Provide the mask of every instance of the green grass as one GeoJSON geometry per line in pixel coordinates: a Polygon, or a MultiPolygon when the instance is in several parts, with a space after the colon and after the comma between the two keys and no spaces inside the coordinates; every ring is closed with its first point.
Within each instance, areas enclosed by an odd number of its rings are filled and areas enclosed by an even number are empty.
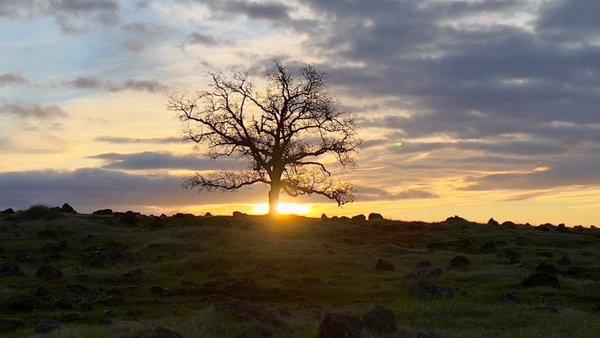
{"type": "MultiPolygon", "coordinates": [[[[21,215],[0,215],[1,261],[17,263],[25,276],[0,277],[0,319],[19,318],[25,327],[0,335],[23,337],[35,335],[34,327],[42,320],[61,320],[63,313],[78,312],[84,317],[82,321],[62,324],[62,328],[46,335],[50,337],[143,337],[152,328],[159,326],[173,330],[186,337],[219,337],[260,335],[263,330],[282,337],[317,337],[320,316],[326,312],[340,312],[361,316],[376,304],[384,305],[395,313],[400,327],[414,336],[419,332],[432,331],[447,337],[600,337],[600,231],[584,229],[567,232],[543,231],[530,227],[495,227],[463,221],[431,224],[390,221],[354,223],[290,217],[273,222],[264,217],[208,217],[155,219],[138,215],[136,225],[121,224],[119,216],[49,215],[39,208],[21,215]],[[25,295],[42,286],[50,291],[49,302],[53,304],[61,297],[73,297],[66,289],[72,283],[84,284],[89,290],[82,299],[72,299],[72,308],[61,309],[53,305],[36,307],[30,311],[10,311],[5,305],[14,295],[25,295]],[[411,285],[418,280],[416,263],[427,259],[434,268],[442,268],[441,276],[427,279],[432,283],[455,289],[453,299],[418,299],[409,292],[411,285]],[[239,318],[219,306],[227,296],[248,299],[251,303],[279,311],[288,326],[278,327],[261,322],[260,318],[239,318]],[[91,246],[102,246],[110,242],[125,244],[136,259],[132,264],[121,261],[97,269],[86,265],[85,252],[91,246]],[[552,263],[563,271],[572,268],[585,269],[582,275],[557,274],[561,289],[544,287],[524,288],[519,284],[541,262],[552,263]],[[44,262],[63,271],[64,277],[57,280],[36,279],[35,271],[44,262]],[[465,269],[448,269],[449,260],[459,254],[469,258],[471,266],[465,269]],[[520,264],[506,265],[500,254],[510,248],[522,254],[520,264]],[[393,272],[376,272],[373,267],[380,257],[397,267],[393,272]],[[501,294],[511,290],[520,293],[519,302],[503,304],[499,299],[501,294]],[[97,302],[119,292],[125,303],[112,306],[97,302]],[[490,240],[498,244],[495,252],[480,253],[479,248],[490,240]],[[41,229],[52,229],[57,239],[37,235],[41,229]],[[18,254],[31,254],[33,262],[16,262],[18,254]],[[162,296],[149,291],[153,285],[168,290],[162,296]],[[426,248],[429,243],[445,244],[443,248],[431,251],[426,248]],[[61,241],[67,244],[64,250],[56,252],[52,247],[61,241]],[[456,242],[468,238],[472,247],[462,248],[456,242]],[[557,261],[566,256],[573,262],[568,266],[560,265],[557,261]],[[185,293],[184,288],[196,290],[185,293]]],[[[377,336],[365,331],[365,337],[377,336]]]]}

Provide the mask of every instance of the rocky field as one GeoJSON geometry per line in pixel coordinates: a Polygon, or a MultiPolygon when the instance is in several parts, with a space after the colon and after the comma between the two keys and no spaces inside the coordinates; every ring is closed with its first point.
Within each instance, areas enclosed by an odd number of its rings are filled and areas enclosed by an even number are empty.
{"type": "Polygon", "coordinates": [[[0,217],[0,336],[22,337],[40,334],[49,337],[440,337],[600,337],[600,230],[579,227],[518,225],[511,222],[476,224],[455,216],[439,223],[388,221],[373,215],[367,221],[363,217],[314,219],[288,216],[273,222],[265,217],[237,214],[232,217],[183,215],[157,217],[103,210],[93,215],[77,215],[68,205],[60,209],[40,207],[18,212],[5,211],[0,217]]]}

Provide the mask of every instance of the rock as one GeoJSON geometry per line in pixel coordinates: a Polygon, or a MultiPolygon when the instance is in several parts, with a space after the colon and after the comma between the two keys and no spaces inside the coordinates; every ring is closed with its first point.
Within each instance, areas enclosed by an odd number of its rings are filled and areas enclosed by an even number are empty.
{"type": "Polygon", "coordinates": [[[20,253],[15,256],[15,260],[21,263],[28,263],[37,262],[41,260],[42,259],[38,256],[34,254],[30,253],[20,253]]]}
{"type": "Polygon", "coordinates": [[[8,319],[0,319],[0,333],[5,333],[12,332],[18,329],[25,327],[25,324],[21,319],[17,318],[12,318],[8,319]]]}
{"type": "Polygon", "coordinates": [[[366,216],[362,214],[358,214],[360,215],[356,215],[351,218],[351,221],[356,222],[362,222],[366,221],[366,216]]]}
{"type": "Polygon", "coordinates": [[[418,338],[443,338],[443,336],[441,334],[433,332],[418,332],[417,337],[418,338]]]}
{"type": "Polygon", "coordinates": [[[493,242],[485,242],[480,248],[479,252],[484,253],[491,253],[496,251],[496,244],[493,242]]]}
{"type": "Polygon", "coordinates": [[[179,338],[183,337],[182,335],[174,331],[161,327],[157,327],[153,329],[152,330],[146,337],[151,338],[179,338]]]}
{"type": "Polygon", "coordinates": [[[592,252],[585,250],[587,251],[583,251],[582,254],[582,256],[585,257],[593,256],[594,254],[592,252]]]}
{"type": "Polygon", "coordinates": [[[554,275],[548,273],[542,272],[538,272],[529,276],[524,280],[522,281],[521,285],[524,287],[529,287],[546,286],[554,288],[560,288],[559,283],[557,279],[554,275]]]}
{"type": "Polygon", "coordinates": [[[84,263],[93,268],[101,268],[107,265],[111,265],[119,263],[134,264],[135,262],[135,256],[129,251],[128,247],[120,243],[111,242],[104,245],[104,247],[92,246],[87,248],[83,256],[84,263]]]}
{"type": "Polygon", "coordinates": [[[74,283],[66,286],[66,289],[70,292],[76,294],[85,294],[90,292],[90,289],[86,286],[80,283],[74,283]]]}
{"type": "Polygon", "coordinates": [[[360,319],[354,316],[350,315],[334,313],[326,313],[321,321],[319,325],[320,338],[359,338],[362,334],[362,323],[360,319]]]}
{"type": "Polygon", "coordinates": [[[24,275],[24,274],[18,265],[11,263],[4,263],[0,268],[0,277],[22,276],[24,275]]]}
{"type": "Polygon", "coordinates": [[[337,216],[332,216],[330,219],[334,221],[336,221],[340,218],[337,216]]]}
{"type": "Polygon", "coordinates": [[[73,214],[77,214],[77,213],[73,207],[66,203],[64,203],[60,209],[63,213],[73,214]]]}
{"type": "Polygon", "coordinates": [[[506,227],[516,227],[517,225],[517,224],[511,221],[506,221],[502,223],[501,226],[506,227]]]}
{"type": "Polygon", "coordinates": [[[376,264],[374,268],[375,271],[394,271],[396,270],[394,266],[390,263],[382,259],[378,259],[376,264]]]}
{"type": "Polygon", "coordinates": [[[16,312],[29,312],[33,310],[34,306],[35,299],[33,297],[26,295],[14,295],[9,297],[6,303],[4,303],[3,308],[9,311],[16,312]]]}
{"type": "Polygon", "coordinates": [[[471,251],[472,246],[472,242],[468,239],[460,239],[462,240],[458,240],[455,245],[456,245],[457,250],[463,252],[467,251],[471,251]]]}
{"type": "Polygon", "coordinates": [[[427,260],[421,260],[417,262],[416,265],[417,268],[423,268],[430,267],[432,263],[427,260]]]}
{"type": "Polygon", "coordinates": [[[519,253],[512,249],[506,249],[502,254],[503,263],[508,264],[517,264],[520,262],[521,256],[519,253]]]}
{"type": "Polygon", "coordinates": [[[248,215],[239,211],[234,211],[232,214],[233,217],[235,218],[239,218],[247,216],[248,215]]]}
{"type": "Polygon", "coordinates": [[[379,213],[370,213],[368,216],[368,220],[371,221],[385,220],[384,219],[384,217],[379,213]]]}
{"type": "Polygon", "coordinates": [[[150,290],[150,292],[154,294],[158,294],[160,295],[165,294],[167,290],[164,288],[160,286],[151,286],[149,290],[150,290]]]}
{"type": "Polygon", "coordinates": [[[556,226],[555,231],[560,232],[566,232],[568,231],[566,225],[563,223],[560,224],[556,226]]]}
{"type": "Polygon", "coordinates": [[[50,320],[43,320],[36,326],[35,330],[37,334],[41,334],[53,331],[58,329],[62,326],[58,322],[50,320]]]}
{"type": "Polygon", "coordinates": [[[469,267],[471,263],[467,257],[461,255],[457,255],[450,260],[449,264],[449,268],[462,269],[469,267]]]}
{"type": "Polygon", "coordinates": [[[36,276],[37,278],[58,279],[63,277],[63,272],[60,270],[51,266],[47,265],[41,265],[36,271],[36,276]]]}
{"type": "Polygon", "coordinates": [[[338,218],[338,222],[339,221],[345,222],[350,221],[350,218],[346,216],[342,216],[338,218]]]}
{"type": "Polygon", "coordinates": [[[92,213],[92,215],[101,215],[99,216],[111,215],[113,214],[113,210],[109,209],[100,209],[102,210],[97,210],[92,213]]]}
{"type": "Polygon", "coordinates": [[[442,242],[431,242],[426,245],[428,251],[431,252],[438,250],[442,250],[446,249],[447,245],[446,243],[442,242]]]}
{"type": "Polygon", "coordinates": [[[500,226],[500,223],[493,218],[490,218],[487,223],[487,225],[492,226],[500,226]]]}
{"type": "Polygon", "coordinates": [[[551,258],[555,257],[554,256],[554,254],[552,252],[548,251],[541,251],[536,253],[540,256],[551,258]]]}
{"type": "Polygon", "coordinates": [[[391,310],[381,306],[376,306],[367,313],[363,318],[363,325],[369,330],[379,333],[389,333],[393,332],[397,330],[397,321],[395,315],[391,310]]]}
{"type": "Polygon", "coordinates": [[[540,272],[544,272],[550,274],[555,274],[559,272],[559,271],[553,264],[549,264],[544,262],[542,262],[536,267],[536,271],[540,272]]]}
{"type": "Polygon", "coordinates": [[[571,260],[567,257],[565,256],[563,257],[559,260],[557,262],[558,264],[563,265],[569,265],[571,264],[571,260]]]}
{"type": "Polygon", "coordinates": [[[411,287],[410,292],[413,296],[420,298],[453,298],[454,294],[454,290],[451,288],[441,287],[426,281],[421,280],[411,287]]]}
{"type": "Polygon", "coordinates": [[[81,313],[77,312],[67,312],[69,313],[64,313],[61,317],[61,321],[67,323],[69,323],[81,321],[85,318],[84,317],[81,313]]]}
{"type": "Polygon", "coordinates": [[[8,208],[0,212],[0,214],[3,214],[10,215],[15,213],[14,209],[10,208],[8,208]]]}
{"type": "Polygon", "coordinates": [[[138,221],[137,217],[140,214],[132,211],[127,211],[119,216],[118,221],[123,224],[129,226],[134,226],[136,225],[138,221]]]}
{"type": "Polygon", "coordinates": [[[425,278],[436,278],[440,276],[442,272],[442,269],[438,268],[426,267],[428,268],[424,268],[418,271],[417,275],[420,277],[425,278]]]}
{"type": "Polygon", "coordinates": [[[210,212],[206,212],[204,215],[205,217],[209,217],[213,216],[210,212]]]}
{"type": "Polygon", "coordinates": [[[510,303],[514,303],[519,301],[520,299],[520,295],[518,292],[514,291],[510,292],[508,292],[501,294],[499,299],[501,303],[505,304],[510,303]]]}
{"type": "Polygon", "coordinates": [[[53,229],[43,229],[39,231],[38,230],[37,235],[40,237],[44,237],[54,239],[56,239],[56,235],[53,229]]]}
{"type": "Polygon", "coordinates": [[[445,220],[446,223],[467,223],[469,222],[465,219],[456,215],[451,217],[450,217],[445,220]]]}
{"type": "Polygon", "coordinates": [[[264,325],[269,325],[275,327],[287,327],[288,325],[286,321],[281,318],[283,314],[280,310],[251,302],[251,301],[244,300],[232,297],[226,297],[221,301],[215,304],[215,309],[220,312],[225,312],[233,315],[236,319],[243,320],[255,320],[264,325]]]}
{"type": "Polygon", "coordinates": [[[321,220],[325,221],[330,219],[324,212],[320,217],[321,220]]]}
{"type": "Polygon", "coordinates": [[[104,298],[98,299],[97,302],[103,305],[108,306],[120,306],[124,304],[125,304],[125,299],[120,295],[111,295],[104,298]]]}

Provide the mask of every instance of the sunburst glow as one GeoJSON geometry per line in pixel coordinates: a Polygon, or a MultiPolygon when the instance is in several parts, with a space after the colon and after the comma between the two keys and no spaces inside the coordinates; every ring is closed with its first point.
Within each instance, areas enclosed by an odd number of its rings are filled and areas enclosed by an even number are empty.
{"type": "MultiPolygon", "coordinates": [[[[277,209],[278,213],[283,214],[287,214],[304,215],[309,213],[311,209],[311,205],[307,204],[291,203],[285,203],[283,202],[278,204],[277,209]]],[[[253,210],[253,213],[258,214],[267,214],[269,211],[269,203],[262,203],[256,205],[253,210]]]]}

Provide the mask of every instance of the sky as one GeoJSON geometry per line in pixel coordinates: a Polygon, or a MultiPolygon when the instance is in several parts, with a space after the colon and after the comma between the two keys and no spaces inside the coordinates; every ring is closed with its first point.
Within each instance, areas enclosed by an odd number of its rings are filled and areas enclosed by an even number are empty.
{"type": "Polygon", "coordinates": [[[101,208],[132,209],[154,214],[183,212],[228,214],[234,210],[253,212],[266,200],[266,186],[225,194],[182,190],[182,177],[196,170],[215,170],[232,164],[227,161],[210,161],[190,144],[181,142],[182,126],[176,115],[165,108],[169,93],[188,93],[207,88],[207,72],[244,68],[258,80],[273,58],[293,64],[312,63],[326,73],[330,92],[336,95],[342,107],[357,118],[360,137],[364,140],[357,157],[358,167],[340,175],[357,186],[357,202],[342,207],[318,197],[284,198],[286,202],[308,204],[309,216],[379,212],[393,219],[435,221],[455,214],[476,221],[494,219],[533,223],[600,224],[600,19],[600,1],[592,0],[396,0],[363,1],[339,0],[272,1],[212,0],[131,1],[117,0],[0,0],[0,207],[21,209],[35,204],[60,205],[66,201],[82,212],[101,208]]]}

